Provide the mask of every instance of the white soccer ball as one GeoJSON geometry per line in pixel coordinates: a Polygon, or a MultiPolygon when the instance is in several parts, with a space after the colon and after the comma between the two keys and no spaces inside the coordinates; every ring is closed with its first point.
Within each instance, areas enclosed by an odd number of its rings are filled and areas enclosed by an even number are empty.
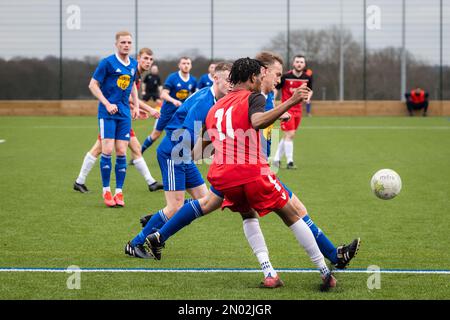
{"type": "Polygon", "coordinates": [[[371,188],[375,195],[379,198],[384,200],[388,200],[393,198],[399,194],[402,188],[402,184],[400,176],[394,171],[390,169],[381,169],[374,174],[371,180],[371,188]]]}

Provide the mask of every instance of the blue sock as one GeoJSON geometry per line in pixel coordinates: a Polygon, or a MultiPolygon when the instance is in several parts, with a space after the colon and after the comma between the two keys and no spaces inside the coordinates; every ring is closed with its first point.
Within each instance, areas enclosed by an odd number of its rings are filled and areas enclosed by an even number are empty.
{"type": "Polygon", "coordinates": [[[154,142],[152,138],[150,137],[152,136],[148,136],[144,141],[141,148],[141,153],[144,153],[146,149],[150,147],[153,143],[154,142]]]}
{"type": "Polygon", "coordinates": [[[311,109],[311,103],[307,103],[306,106],[307,113],[310,113],[311,109]]]}
{"type": "Polygon", "coordinates": [[[111,162],[111,155],[103,154],[102,152],[100,160],[100,168],[102,181],[103,187],[109,187],[110,185],[110,179],[112,163],[111,162]]]}
{"type": "Polygon", "coordinates": [[[304,221],[308,226],[311,230],[315,238],[319,248],[322,253],[328,260],[334,264],[337,263],[337,250],[335,246],[333,244],[326,236],[322,231],[321,229],[317,227],[308,215],[306,215],[303,219],[304,221]]]}
{"type": "Polygon", "coordinates": [[[122,189],[123,187],[124,182],[126,174],[127,167],[126,156],[116,156],[115,174],[116,176],[116,188],[122,189]]]}
{"type": "Polygon", "coordinates": [[[166,241],[171,236],[186,226],[199,217],[203,216],[202,210],[198,200],[192,200],[194,201],[189,201],[184,204],[176,213],[159,231],[162,241],[166,241]]]}
{"type": "Polygon", "coordinates": [[[146,237],[150,234],[156,231],[162,227],[168,220],[168,219],[163,212],[163,210],[159,210],[156,214],[153,215],[146,225],[141,231],[131,242],[132,245],[135,246],[139,244],[144,244],[145,240],[146,237]]]}

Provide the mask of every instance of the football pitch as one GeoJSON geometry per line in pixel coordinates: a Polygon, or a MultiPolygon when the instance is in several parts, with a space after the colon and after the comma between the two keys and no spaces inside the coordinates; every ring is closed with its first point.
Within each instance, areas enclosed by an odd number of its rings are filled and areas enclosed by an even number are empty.
{"type": "MultiPolygon", "coordinates": [[[[259,220],[270,252],[272,263],[285,283],[284,287],[271,290],[258,288],[262,273],[244,235],[240,216],[227,210],[213,213],[194,222],[167,241],[161,261],[136,259],[126,256],[123,251],[124,246],[140,229],[139,219],[142,215],[155,212],[165,205],[164,192],[149,192],[143,179],[133,167],[129,165],[124,190],[126,206],[122,208],[106,208],[102,201],[98,161],[85,183],[92,192],[84,195],[71,189],[84,157],[97,138],[97,121],[94,117],[0,117],[0,247],[0,299],[238,299],[264,300],[339,299],[450,299],[450,119],[445,117],[305,118],[296,139],[294,153],[298,170],[279,169],[278,176],[304,202],[313,220],[337,246],[358,237],[362,239],[360,251],[346,272],[336,273],[338,287],[324,294],[318,291],[320,279],[311,262],[290,231],[274,213],[259,220]],[[397,197],[388,201],[380,200],[372,194],[369,184],[371,176],[381,168],[391,168],[402,177],[403,189],[397,197]],[[67,273],[66,268],[77,266],[82,273],[67,273]]],[[[156,146],[152,146],[144,155],[154,177],[162,181],[155,154],[156,146]]],[[[135,121],[133,126],[140,141],[151,131],[154,121],[135,121]]],[[[207,165],[200,165],[202,173],[206,177],[207,165]]],[[[114,170],[111,184],[114,191],[114,170]]]]}

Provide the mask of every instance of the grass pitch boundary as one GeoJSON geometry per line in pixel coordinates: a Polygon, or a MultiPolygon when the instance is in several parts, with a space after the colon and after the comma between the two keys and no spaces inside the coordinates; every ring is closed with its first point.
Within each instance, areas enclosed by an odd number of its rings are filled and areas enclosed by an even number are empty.
{"type": "MultiPolygon", "coordinates": [[[[71,266],[67,268],[23,268],[8,267],[0,268],[0,272],[9,273],[25,272],[56,273],[71,273],[75,272],[86,273],[260,273],[261,269],[229,268],[78,268],[74,266],[71,266]]],[[[405,269],[350,269],[346,270],[334,270],[335,273],[354,273],[359,274],[364,273],[399,274],[410,274],[414,275],[421,274],[450,275],[450,270],[427,270],[405,269]]],[[[277,272],[282,273],[318,273],[319,271],[315,269],[301,268],[299,269],[277,269],[277,272]]]]}

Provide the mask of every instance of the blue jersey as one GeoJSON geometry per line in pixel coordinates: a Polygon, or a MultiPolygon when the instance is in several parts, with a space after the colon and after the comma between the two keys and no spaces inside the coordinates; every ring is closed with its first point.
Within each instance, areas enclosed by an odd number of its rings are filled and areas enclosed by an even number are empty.
{"type": "Polygon", "coordinates": [[[169,156],[170,156],[174,147],[182,140],[185,147],[192,149],[200,130],[205,123],[207,115],[209,111],[216,101],[213,91],[211,87],[207,87],[198,91],[184,102],[177,110],[166,127],[166,135],[158,148],[158,153],[162,152],[169,156]],[[183,134],[173,138],[173,132],[178,129],[183,129],[183,134]]]}
{"type": "MultiPolygon", "coordinates": [[[[186,81],[183,80],[180,75],[180,72],[175,72],[170,74],[166,80],[163,88],[168,90],[171,97],[180,101],[183,102],[188,98],[190,94],[195,92],[197,85],[196,78],[189,74],[189,79],[186,81]]],[[[171,102],[164,101],[162,108],[166,107],[167,109],[176,108],[171,102]]]]}
{"type": "Polygon", "coordinates": [[[101,60],[93,75],[94,79],[99,82],[101,91],[107,100],[112,104],[116,104],[118,108],[118,112],[114,114],[109,114],[105,106],[100,101],[98,107],[98,118],[109,119],[131,118],[129,99],[130,95],[135,79],[138,65],[137,61],[130,57],[128,66],[125,64],[114,54],[101,60]]]}
{"type": "Polygon", "coordinates": [[[199,80],[198,85],[198,89],[201,89],[205,87],[211,87],[213,84],[213,79],[211,79],[209,73],[202,75],[199,80]]]}
{"type": "MultiPolygon", "coordinates": [[[[263,130],[262,139],[261,143],[263,152],[266,153],[267,157],[271,156],[270,155],[271,143],[271,133],[274,125],[272,123],[271,125],[263,130]]],[[[271,92],[267,94],[266,101],[265,111],[269,111],[273,109],[274,107],[274,93],[272,90],[271,92]]]]}

